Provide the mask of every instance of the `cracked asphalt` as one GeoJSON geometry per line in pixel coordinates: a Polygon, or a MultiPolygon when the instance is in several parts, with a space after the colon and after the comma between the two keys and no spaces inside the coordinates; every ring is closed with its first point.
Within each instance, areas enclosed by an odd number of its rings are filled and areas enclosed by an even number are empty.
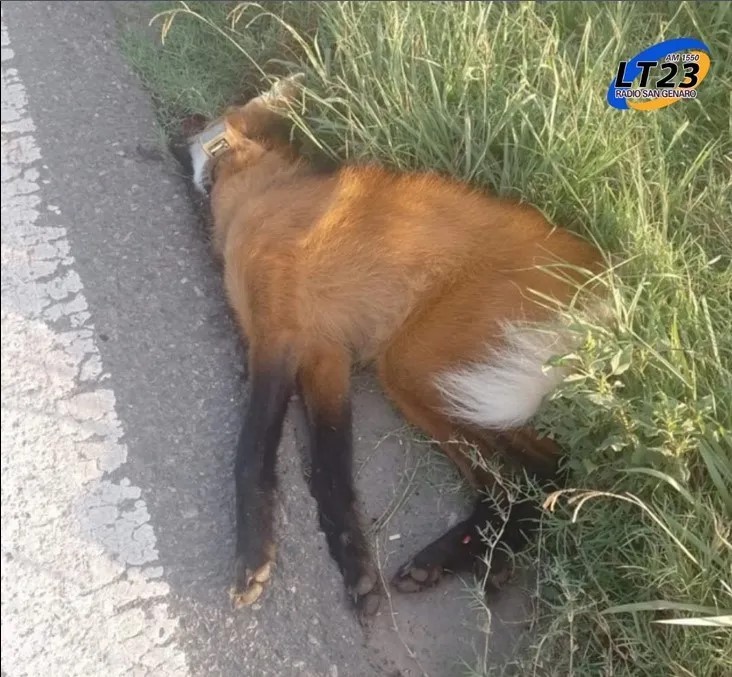
{"type": "MultiPolygon", "coordinates": [[[[329,556],[301,470],[302,427],[295,408],[288,422],[280,457],[279,553],[273,587],[254,609],[234,612],[227,597],[233,553],[233,451],[246,392],[243,351],[225,303],[218,271],[174,163],[161,150],[150,101],[118,51],[114,2],[5,2],[2,6],[2,672],[4,676],[223,675],[284,676],[461,675],[466,664],[491,663],[511,651],[526,617],[527,594],[518,583],[493,603],[489,617],[471,608],[469,582],[454,579],[425,594],[389,597],[371,628],[362,630],[345,599],[340,577],[329,556]]],[[[366,515],[372,520],[375,553],[387,579],[400,563],[460,518],[468,505],[448,464],[407,431],[367,375],[359,375],[354,386],[358,483],[366,515]]]]}

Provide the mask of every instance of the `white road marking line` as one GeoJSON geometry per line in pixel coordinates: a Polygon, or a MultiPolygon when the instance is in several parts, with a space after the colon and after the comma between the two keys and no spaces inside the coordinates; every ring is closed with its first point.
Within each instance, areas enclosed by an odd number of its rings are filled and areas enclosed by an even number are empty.
{"type": "Polygon", "coordinates": [[[168,588],[158,561],[155,535],[141,490],[128,480],[112,481],[106,474],[123,466],[128,456],[112,390],[104,385],[105,376],[80,278],[74,269],[65,227],[38,225],[39,214],[60,224],[73,216],[43,202],[39,166],[42,155],[33,135],[35,127],[27,109],[26,91],[16,69],[9,66],[14,56],[3,17],[1,29],[2,53],[2,398],[2,617],[3,671],[8,677],[50,675],[77,676],[188,675],[184,653],[175,641],[178,622],[167,607],[168,588]]]}

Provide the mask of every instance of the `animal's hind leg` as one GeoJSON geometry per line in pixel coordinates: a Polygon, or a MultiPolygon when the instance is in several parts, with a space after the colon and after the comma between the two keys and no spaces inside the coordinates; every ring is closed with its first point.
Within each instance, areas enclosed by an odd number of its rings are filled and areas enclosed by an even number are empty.
{"type": "MultiPolygon", "coordinates": [[[[391,583],[402,592],[414,592],[436,584],[445,572],[474,571],[480,573],[481,559],[485,552],[485,545],[480,533],[488,522],[495,523],[497,515],[491,506],[479,499],[471,516],[451,529],[400,567],[391,583]]],[[[488,473],[473,464],[469,456],[469,447],[460,430],[445,417],[422,404],[412,390],[407,391],[399,386],[395,377],[391,373],[386,363],[380,364],[380,376],[386,392],[409,422],[419,428],[438,443],[447,456],[453,461],[467,481],[477,490],[486,487],[491,481],[488,473]]]]}
{"type": "Polygon", "coordinates": [[[435,585],[445,573],[472,572],[488,586],[496,587],[510,575],[512,568],[512,555],[523,548],[533,530],[539,515],[539,503],[526,499],[511,503],[505,490],[497,490],[492,498],[479,497],[470,516],[433,541],[400,567],[392,581],[394,586],[401,592],[416,592],[435,585]]]}
{"type": "MultiPolygon", "coordinates": [[[[492,476],[493,481],[484,484],[487,494],[478,498],[469,517],[452,528],[424,548],[400,568],[393,580],[395,587],[403,592],[415,592],[434,585],[447,572],[473,571],[483,582],[486,587],[496,588],[511,575],[513,564],[513,555],[525,547],[537,527],[541,509],[539,502],[505,485],[492,476]]],[[[534,436],[528,434],[515,437],[508,435],[505,440],[502,435],[495,437],[495,449],[505,453],[516,455],[525,452],[525,448],[516,443],[517,439],[534,436]]],[[[534,471],[529,473],[539,480],[546,489],[553,485],[552,475],[534,471]]]]}
{"type": "Polygon", "coordinates": [[[479,497],[470,516],[431,543],[401,567],[393,580],[394,587],[404,592],[414,592],[434,585],[447,572],[473,571],[487,583],[500,581],[510,571],[511,555],[523,547],[539,516],[540,506],[533,500],[513,500],[492,474],[483,468],[475,467],[467,455],[471,443],[483,457],[496,452],[527,467],[535,475],[548,478],[552,477],[556,450],[550,441],[542,440],[530,430],[517,430],[506,434],[487,431],[473,431],[455,424],[441,412],[441,399],[431,381],[437,370],[437,360],[424,352],[429,333],[421,335],[419,359],[415,359],[412,340],[396,341],[383,355],[379,364],[380,378],[387,393],[408,420],[436,440],[475,489],[492,489],[490,498],[479,497]],[[490,562],[489,569],[484,565],[485,560],[490,562]]]}

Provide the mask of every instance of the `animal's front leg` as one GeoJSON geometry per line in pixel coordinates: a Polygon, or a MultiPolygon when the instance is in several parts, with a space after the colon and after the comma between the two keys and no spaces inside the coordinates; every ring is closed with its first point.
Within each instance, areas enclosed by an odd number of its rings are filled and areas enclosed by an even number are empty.
{"type": "Polygon", "coordinates": [[[248,606],[259,598],[272,574],[275,555],[275,545],[273,528],[276,484],[276,457],[289,398],[292,388],[292,379],[284,364],[265,365],[253,362],[252,366],[250,398],[238,443],[235,470],[236,496],[236,564],[235,581],[231,593],[235,606],[248,606]]]}
{"type": "Polygon", "coordinates": [[[299,381],[309,418],[311,460],[310,485],[311,491],[318,504],[319,521],[326,538],[331,555],[341,570],[347,589],[360,613],[367,616],[375,613],[379,605],[381,589],[360,519],[353,479],[352,418],[349,392],[350,378],[350,360],[338,347],[312,355],[300,371],[299,381]]]}

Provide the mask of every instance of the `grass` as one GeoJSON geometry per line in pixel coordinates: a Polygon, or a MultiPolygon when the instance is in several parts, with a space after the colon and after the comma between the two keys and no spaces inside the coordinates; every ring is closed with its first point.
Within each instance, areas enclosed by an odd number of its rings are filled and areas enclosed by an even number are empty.
{"type": "MultiPolygon", "coordinates": [[[[527,650],[506,667],[521,675],[687,675],[717,677],[732,674],[732,457],[732,144],[731,80],[732,6],[724,2],[688,3],[283,3],[161,3],[162,10],[177,10],[159,19],[167,34],[164,47],[136,34],[126,34],[125,50],[155,97],[164,126],[191,112],[215,113],[223,104],[252,94],[268,75],[303,69],[308,75],[306,105],[293,119],[314,148],[336,159],[377,160],[395,167],[438,169],[536,204],[549,218],[593,239],[616,263],[608,282],[615,322],[605,329],[580,316],[571,318],[584,337],[583,349],[566,357],[576,370],[542,411],[536,424],[552,433],[568,451],[574,493],[562,494],[544,521],[541,540],[529,555],[538,566],[535,622],[527,650]],[[611,110],[603,97],[619,61],[664,38],[688,35],[705,40],[712,52],[712,68],[696,99],[652,113],[611,110]]],[[[499,666],[477,665],[478,675],[500,670],[499,666]]]]}

